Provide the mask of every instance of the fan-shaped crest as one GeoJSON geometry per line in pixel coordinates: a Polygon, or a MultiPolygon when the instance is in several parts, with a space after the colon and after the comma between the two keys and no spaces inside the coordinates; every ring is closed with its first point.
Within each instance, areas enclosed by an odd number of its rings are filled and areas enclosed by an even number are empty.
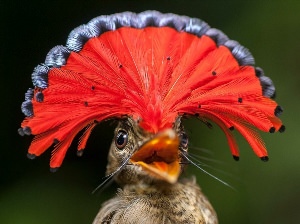
{"type": "Polygon", "coordinates": [[[36,135],[29,149],[29,157],[38,156],[55,142],[55,146],[50,165],[53,169],[60,166],[67,150],[76,134],[81,130],[86,128],[78,147],[78,151],[83,149],[92,130],[98,122],[111,118],[118,118],[124,116],[131,116],[147,131],[155,133],[171,126],[178,116],[195,115],[205,122],[211,120],[218,124],[226,134],[231,150],[235,158],[239,157],[238,149],[231,132],[235,128],[246,138],[258,156],[266,159],[267,153],[263,143],[253,127],[266,131],[272,132],[285,130],[277,116],[283,110],[270,98],[276,93],[271,80],[263,75],[263,70],[254,67],[254,59],[248,50],[235,41],[230,40],[221,31],[211,28],[204,22],[200,20],[172,14],[164,14],[154,11],[147,11],[139,14],[129,12],[107,16],[101,16],[73,30],[69,36],[66,46],[56,46],[48,54],[44,63],[37,66],[32,75],[34,89],[29,89],[25,95],[25,101],[22,105],[22,110],[26,116],[18,133],[36,135]]]}

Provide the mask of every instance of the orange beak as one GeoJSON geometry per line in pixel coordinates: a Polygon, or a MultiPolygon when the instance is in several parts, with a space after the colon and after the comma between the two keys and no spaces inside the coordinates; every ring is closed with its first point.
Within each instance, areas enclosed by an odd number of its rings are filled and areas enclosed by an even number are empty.
{"type": "Polygon", "coordinates": [[[178,178],[180,173],[179,154],[179,139],[177,135],[173,129],[168,129],[162,132],[161,132],[156,135],[150,140],[143,144],[139,150],[132,155],[131,160],[132,163],[140,166],[147,172],[151,175],[155,177],[166,181],[172,184],[176,182],[178,178]]]}

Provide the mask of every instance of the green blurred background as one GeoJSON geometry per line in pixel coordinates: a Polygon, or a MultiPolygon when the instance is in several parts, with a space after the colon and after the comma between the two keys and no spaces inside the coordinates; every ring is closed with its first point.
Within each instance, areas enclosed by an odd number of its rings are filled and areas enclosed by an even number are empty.
{"type": "Polygon", "coordinates": [[[75,156],[75,146],[70,148],[63,165],[57,173],[50,173],[48,165],[50,156],[50,151],[33,161],[26,159],[26,151],[30,143],[31,137],[21,137],[16,133],[23,118],[20,108],[26,90],[31,86],[31,71],[37,64],[44,61],[45,56],[49,49],[58,44],[64,44],[68,34],[72,29],[99,15],[128,11],[140,12],[149,9],[153,9],[201,18],[212,26],[222,30],[232,39],[237,40],[251,50],[256,60],[256,64],[264,69],[266,74],[271,77],[277,88],[277,101],[285,110],[282,118],[288,130],[282,134],[263,134],[269,153],[270,161],[266,163],[261,162],[242,138],[237,135],[241,150],[241,159],[236,163],[232,158],[223,133],[216,127],[210,130],[199,122],[186,121],[193,147],[208,149],[212,154],[208,154],[203,150],[193,151],[215,161],[207,161],[215,170],[207,167],[208,171],[230,184],[235,191],[194,168],[188,169],[188,175],[196,174],[199,183],[216,210],[221,224],[231,223],[260,224],[285,224],[300,223],[300,138],[299,133],[300,117],[300,77],[299,73],[300,57],[300,0],[275,0],[271,1],[255,0],[250,1],[182,0],[136,1],[132,0],[88,1],[0,1],[1,45],[0,53],[1,83],[1,113],[3,121],[1,134],[0,201],[0,223],[8,224],[63,223],[91,223],[102,202],[113,195],[116,189],[115,185],[95,194],[90,193],[103,181],[106,162],[106,155],[112,138],[113,126],[108,123],[100,124],[90,138],[87,149],[83,157],[79,158],[75,156]]]}

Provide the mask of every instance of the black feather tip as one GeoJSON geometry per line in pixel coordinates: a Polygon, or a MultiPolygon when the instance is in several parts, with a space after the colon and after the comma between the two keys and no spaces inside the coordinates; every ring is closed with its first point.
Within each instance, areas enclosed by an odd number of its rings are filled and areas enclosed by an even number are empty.
{"type": "Polygon", "coordinates": [[[27,127],[27,126],[23,128],[23,133],[26,135],[31,135],[32,131],[31,131],[30,127],[27,127]]]}
{"type": "Polygon", "coordinates": [[[77,151],[76,154],[79,158],[80,157],[83,155],[84,151],[84,149],[81,149],[77,151]]]}
{"type": "Polygon", "coordinates": [[[53,167],[55,168],[51,167],[50,169],[50,173],[51,171],[53,173],[58,171],[59,167],[53,167]]]}
{"type": "Polygon", "coordinates": [[[273,127],[272,126],[269,130],[269,133],[274,133],[276,129],[273,127]]]}
{"type": "Polygon", "coordinates": [[[279,128],[279,132],[282,133],[284,132],[286,128],[285,125],[283,125],[279,128]]]}
{"type": "Polygon", "coordinates": [[[54,140],[53,138],[53,144],[55,145],[59,143],[59,140],[55,138],[54,140]]]}
{"type": "Polygon", "coordinates": [[[42,92],[37,92],[35,95],[36,101],[39,102],[43,102],[44,100],[44,96],[42,92]]]}
{"type": "Polygon", "coordinates": [[[233,159],[236,161],[239,161],[239,156],[237,156],[233,155],[233,159]]]}
{"type": "Polygon", "coordinates": [[[280,106],[277,106],[274,111],[274,115],[278,117],[279,116],[282,114],[283,110],[284,109],[280,106]]]}
{"type": "Polygon", "coordinates": [[[264,162],[267,162],[269,159],[269,157],[267,156],[264,156],[262,157],[259,158],[264,162]]]}
{"type": "Polygon", "coordinates": [[[27,158],[32,160],[36,158],[36,155],[29,153],[27,153],[27,158]]]}
{"type": "Polygon", "coordinates": [[[21,136],[24,136],[25,134],[23,130],[23,128],[19,128],[18,130],[18,134],[21,136]]]}

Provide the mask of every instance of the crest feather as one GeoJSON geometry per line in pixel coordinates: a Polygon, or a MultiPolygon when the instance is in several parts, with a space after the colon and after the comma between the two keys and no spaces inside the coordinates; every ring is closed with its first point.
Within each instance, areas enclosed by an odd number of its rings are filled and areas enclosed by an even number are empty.
{"type": "Polygon", "coordinates": [[[90,23],[81,26],[72,31],[65,46],[56,46],[48,53],[45,63],[35,67],[32,77],[36,89],[27,91],[25,101],[22,105],[22,109],[26,116],[18,133],[29,133],[36,135],[29,149],[30,155],[39,155],[54,144],[50,166],[55,168],[60,166],[68,148],[78,132],[86,128],[79,142],[78,150],[84,150],[88,137],[98,121],[130,115],[146,131],[155,133],[163,129],[171,127],[179,115],[195,115],[204,120],[209,119],[218,124],[225,133],[232,153],[235,157],[239,156],[238,148],[231,131],[233,127],[242,134],[259,157],[267,157],[267,152],[263,142],[254,128],[270,132],[282,130],[282,123],[275,115],[283,110],[270,98],[275,90],[271,80],[265,76],[260,68],[253,67],[254,59],[248,50],[235,41],[230,40],[219,30],[211,28],[202,20],[171,14],[164,14],[154,11],[148,11],[138,14],[128,12],[95,18],[90,23]]]}

